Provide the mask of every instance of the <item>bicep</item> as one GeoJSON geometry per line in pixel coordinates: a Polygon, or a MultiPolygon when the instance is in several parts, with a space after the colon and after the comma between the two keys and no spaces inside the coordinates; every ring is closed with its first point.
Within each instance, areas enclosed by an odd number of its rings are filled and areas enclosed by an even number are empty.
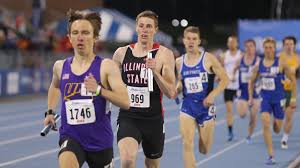
{"type": "Polygon", "coordinates": [[[221,79],[227,76],[226,72],[224,68],[219,61],[215,58],[213,57],[215,56],[211,56],[210,58],[211,62],[211,67],[213,71],[216,75],[217,77],[221,79]]]}
{"type": "Polygon", "coordinates": [[[174,74],[175,66],[175,61],[173,55],[166,57],[170,59],[166,59],[163,64],[162,67],[163,65],[162,70],[162,74],[163,78],[167,80],[168,81],[175,81],[175,72],[174,74]]]}
{"type": "Polygon", "coordinates": [[[178,79],[182,78],[181,77],[182,61],[182,58],[177,58],[176,61],[176,66],[175,64],[176,67],[175,68],[177,76],[178,79]]]}
{"type": "Polygon", "coordinates": [[[250,79],[251,82],[254,82],[258,76],[258,66],[255,66],[253,69],[250,79]]]}
{"type": "Polygon", "coordinates": [[[60,75],[58,74],[62,73],[60,71],[61,68],[59,67],[60,65],[60,63],[58,62],[56,62],[53,67],[53,72],[51,84],[54,88],[59,88],[60,75]]]}

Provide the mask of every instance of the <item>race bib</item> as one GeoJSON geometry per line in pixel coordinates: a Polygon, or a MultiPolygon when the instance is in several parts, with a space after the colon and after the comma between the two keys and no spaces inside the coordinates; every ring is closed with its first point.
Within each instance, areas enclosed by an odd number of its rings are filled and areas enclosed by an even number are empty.
{"type": "Polygon", "coordinates": [[[250,74],[246,72],[242,72],[241,75],[241,82],[244,83],[248,83],[248,82],[250,78],[250,74]]]}
{"type": "Polygon", "coordinates": [[[190,78],[185,78],[185,80],[184,80],[187,91],[187,93],[198,93],[202,91],[203,91],[202,81],[201,77],[192,77],[190,78]]]}
{"type": "Polygon", "coordinates": [[[275,90],[275,83],[274,78],[262,78],[262,89],[265,90],[275,90]]]}
{"type": "Polygon", "coordinates": [[[200,75],[202,83],[204,83],[208,82],[208,76],[207,72],[201,72],[200,75]]]}
{"type": "Polygon", "coordinates": [[[81,91],[80,92],[81,96],[96,96],[96,93],[95,93],[88,91],[87,90],[84,83],[81,83],[81,91]]]}
{"type": "Polygon", "coordinates": [[[270,70],[271,75],[275,75],[279,73],[279,67],[271,67],[270,70]]]}
{"type": "Polygon", "coordinates": [[[127,86],[128,93],[129,95],[130,103],[130,107],[145,108],[149,108],[150,106],[150,92],[148,91],[148,87],[135,87],[127,86]]]}
{"type": "Polygon", "coordinates": [[[96,120],[94,104],[92,99],[81,99],[77,100],[70,100],[65,102],[66,109],[67,123],[71,125],[78,125],[83,124],[94,123],[96,120]]]}
{"type": "Polygon", "coordinates": [[[215,116],[216,114],[216,106],[213,105],[209,107],[208,112],[208,116],[215,116]]]}

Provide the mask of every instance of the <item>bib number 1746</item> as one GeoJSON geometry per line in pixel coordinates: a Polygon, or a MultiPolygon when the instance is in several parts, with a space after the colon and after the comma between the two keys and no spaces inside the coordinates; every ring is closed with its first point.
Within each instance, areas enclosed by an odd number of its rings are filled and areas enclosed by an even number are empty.
{"type": "Polygon", "coordinates": [[[76,119],[76,121],[79,117],[85,119],[85,118],[89,118],[91,117],[91,113],[90,108],[85,108],[87,109],[81,108],[83,109],[74,108],[76,109],[71,109],[69,110],[71,117],[70,119],[73,119],[71,120],[76,119]]]}

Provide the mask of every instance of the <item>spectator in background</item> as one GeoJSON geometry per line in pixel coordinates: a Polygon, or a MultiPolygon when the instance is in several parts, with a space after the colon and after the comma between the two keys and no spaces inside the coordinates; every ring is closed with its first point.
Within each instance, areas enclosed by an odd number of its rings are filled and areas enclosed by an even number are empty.
{"type": "Polygon", "coordinates": [[[2,25],[0,21],[0,49],[5,49],[6,47],[5,43],[7,36],[7,29],[3,24],[2,25]]]}
{"type": "Polygon", "coordinates": [[[33,28],[38,29],[43,25],[43,17],[46,6],[46,0],[32,0],[32,22],[33,28]]]}

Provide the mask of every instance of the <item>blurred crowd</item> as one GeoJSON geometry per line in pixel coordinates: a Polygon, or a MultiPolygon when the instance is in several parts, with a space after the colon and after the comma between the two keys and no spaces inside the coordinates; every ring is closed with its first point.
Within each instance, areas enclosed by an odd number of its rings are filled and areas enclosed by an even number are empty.
{"type": "MultiPolygon", "coordinates": [[[[9,68],[33,68],[44,67],[47,63],[44,59],[45,55],[50,54],[51,57],[55,57],[57,55],[61,55],[65,54],[68,55],[72,51],[72,47],[66,34],[57,31],[57,27],[58,21],[51,23],[45,23],[43,20],[43,12],[32,12],[32,18],[26,18],[24,14],[25,13],[12,11],[7,9],[0,6],[0,56],[5,57],[13,55],[16,57],[20,56],[22,58],[12,58],[14,59],[19,59],[12,64],[9,68]]],[[[99,41],[96,45],[96,51],[101,52],[103,47],[103,43],[99,41]]],[[[0,65],[0,69],[4,68],[0,65]]]]}
{"type": "Polygon", "coordinates": [[[61,35],[55,32],[55,23],[51,24],[42,24],[42,16],[38,26],[34,26],[33,23],[32,18],[25,18],[24,14],[20,12],[19,13],[8,10],[4,8],[0,8],[0,48],[3,50],[17,50],[15,49],[24,50],[37,50],[41,49],[46,51],[63,52],[70,51],[71,47],[70,43],[65,35],[61,35]]]}

